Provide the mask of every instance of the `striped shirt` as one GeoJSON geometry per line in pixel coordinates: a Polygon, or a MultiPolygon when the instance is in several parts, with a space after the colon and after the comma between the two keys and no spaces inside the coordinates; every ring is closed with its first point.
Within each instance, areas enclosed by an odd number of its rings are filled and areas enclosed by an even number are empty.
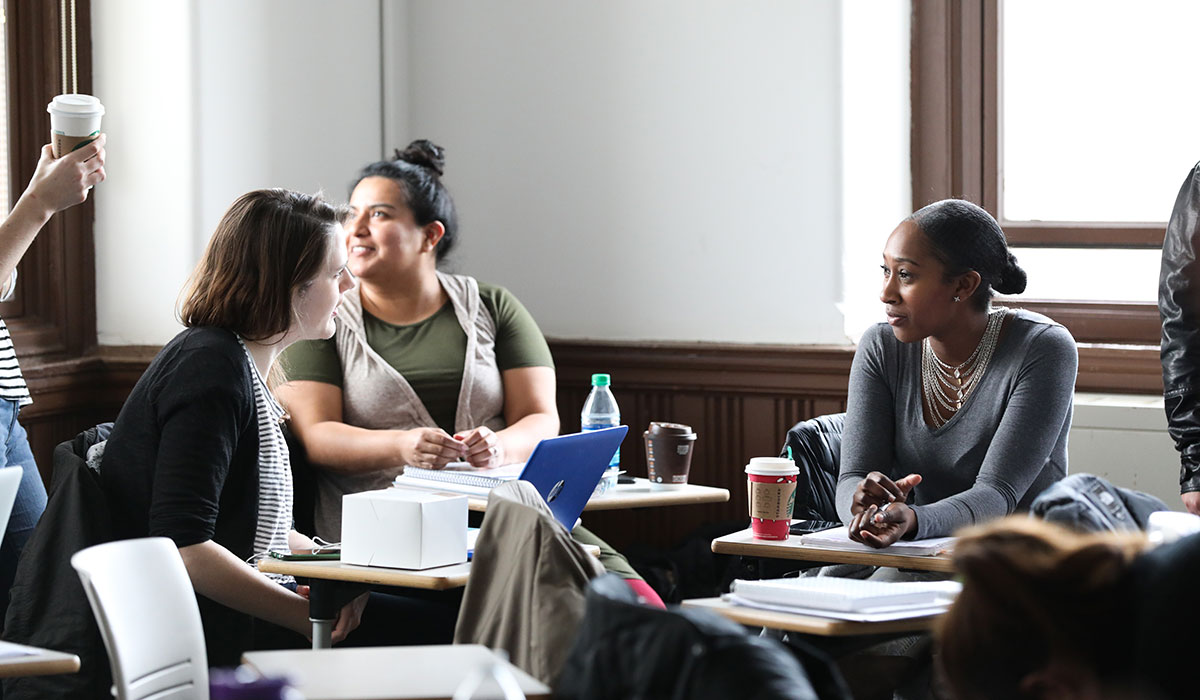
{"type": "MultiPolygon", "coordinates": [[[[288,534],[292,528],[293,486],[289,452],[281,427],[285,414],[283,409],[268,389],[252,357],[239,337],[254,377],[254,394],[256,407],[259,439],[258,471],[259,475],[259,499],[256,530],[253,549],[254,554],[247,562],[254,565],[269,552],[289,553],[288,534]]],[[[268,577],[281,583],[289,583],[294,580],[291,576],[267,574],[268,577]]]]}
{"type": "MultiPolygon", "coordinates": [[[[4,321],[0,318],[0,399],[16,401],[21,407],[32,403],[32,399],[22,375],[10,334],[4,321]]],[[[17,273],[14,268],[0,295],[0,302],[10,300],[15,292],[17,273]]]]}

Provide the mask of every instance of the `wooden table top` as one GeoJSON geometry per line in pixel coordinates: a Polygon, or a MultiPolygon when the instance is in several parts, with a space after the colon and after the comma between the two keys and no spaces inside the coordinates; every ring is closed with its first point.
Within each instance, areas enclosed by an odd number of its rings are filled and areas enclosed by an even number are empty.
{"type": "Polygon", "coordinates": [[[747,529],[715,539],[711,546],[713,553],[757,557],[812,561],[825,563],[858,564],[940,572],[954,572],[950,554],[941,554],[925,556],[892,553],[885,549],[874,551],[855,551],[803,545],[796,535],[780,541],[754,539],[751,529],[747,529]]]}
{"type": "Polygon", "coordinates": [[[806,614],[772,611],[737,605],[717,598],[682,600],[683,607],[709,610],[741,624],[822,636],[839,636],[885,634],[922,631],[929,630],[941,614],[936,614],[904,619],[878,622],[861,622],[841,620],[806,614]]]}
{"type": "MultiPolygon", "coordinates": [[[[551,691],[547,686],[510,664],[482,645],[433,645],[425,646],[345,648],[320,650],[288,650],[247,652],[242,660],[266,676],[287,676],[306,700],[450,700],[458,686],[474,669],[497,662],[506,666],[528,698],[551,698],[551,691]]],[[[482,687],[477,695],[481,697],[497,697],[486,689],[495,685],[482,687]]]]}
{"type": "Polygon", "coordinates": [[[300,577],[390,586],[398,586],[434,590],[443,590],[465,586],[470,572],[470,562],[420,570],[410,570],[348,564],[338,561],[287,561],[265,557],[257,563],[259,570],[265,573],[285,574],[300,577]]]}
{"type": "Polygon", "coordinates": [[[80,660],[77,655],[5,642],[0,642],[0,678],[76,673],[80,667],[80,660]],[[14,654],[8,653],[17,651],[34,652],[14,654]]]}

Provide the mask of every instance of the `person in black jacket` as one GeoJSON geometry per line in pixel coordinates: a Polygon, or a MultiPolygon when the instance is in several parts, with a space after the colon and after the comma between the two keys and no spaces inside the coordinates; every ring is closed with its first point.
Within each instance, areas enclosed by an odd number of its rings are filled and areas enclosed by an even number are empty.
{"type": "Polygon", "coordinates": [[[1200,515],[1200,262],[1198,256],[1200,241],[1200,162],[1188,174],[1178,194],[1163,243],[1158,302],[1162,322],[1161,353],[1165,407],[1169,432],[1180,454],[1180,482],[1183,503],[1189,512],[1200,515]]]}
{"type": "MultiPolygon", "coordinates": [[[[267,553],[314,548],[312,541],[292,530],[292,488],[288,452],[280,426],[284,414],[263,381],[278,354],[295,340],[329,338],[334,332],[335,307],[350,284],[341,211],[311,196],[279,189],[254,191],[240,197],[224,215],[191,279],[180,311],[186,329],[164,347],[137,383],[115,422],[103,456],[99,475],[113,516],[113,533],[118,539],[162,535],[175,541],[199,599],[211,665],[237,664],[241,652],[250,647],[254,633],[251,616],[304,635],[309,634],[308,603],[289,578],[261,575],[253,564],[267,553]]],[[[366,597],[362,596],[341,610],[332,635],[335,643],[357,626],[366,597]]]]}

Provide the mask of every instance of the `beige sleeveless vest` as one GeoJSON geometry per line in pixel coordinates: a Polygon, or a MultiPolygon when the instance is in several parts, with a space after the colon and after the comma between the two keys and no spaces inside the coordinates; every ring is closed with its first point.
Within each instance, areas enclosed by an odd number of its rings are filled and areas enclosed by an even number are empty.
{"type": "MultiPolygon", "coordinates": [[[[343,422],[358,427],[381,430],[438,426],[407,380],[367,344],[359,286],[346,293],[339,305],[334,337],[343,372],[343,422]]],[[[470,277],[437,272],[438,280],[450,299],[455,315],[467,338],[466,354],[454,428],[456,432],[483,426],[499,431],[505,427],[503,386],[495,355],[495,320],[482,305],[476,280],[470,277]]],[[[350,493],[388,488],[402,467],[354,473],[339,473],[316,469],[317,493],[315,518],[316,534],[330,541],[340,541],[342,495],[350,493]]]]}

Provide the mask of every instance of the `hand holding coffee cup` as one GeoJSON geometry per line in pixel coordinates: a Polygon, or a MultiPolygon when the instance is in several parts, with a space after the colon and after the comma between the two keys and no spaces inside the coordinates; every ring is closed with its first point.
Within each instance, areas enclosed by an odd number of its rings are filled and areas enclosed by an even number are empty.
{"type": "Polygon", "coordinates": [[[105,180],[105,136],[101,133],[97,138],[80,149],[61,158],[55,158],[51,143],[44,146],[33,176],[21,199],[28,206],[33,206],[44,220],[58,212],[84,201],[91,187],[105,180]]]}
{"type": "Polygon", "coordinates": [[[66,154],[82,147],[100,135],[101,119],[105,112],[105,108],[98,99],[93,96],[80,94],[64,94],[54,97],[47,107],[51,122],[51,141],[54,157],[59,158],[66,154]]]}
{"type": "Polygon", "coordinates": [[[756,457],[745,468],[747,476],[749,508],[752,533],[755,539],[784,540],[788,538],[793,511],[799,469],[791,459],[777,457],[756,457]]]}

